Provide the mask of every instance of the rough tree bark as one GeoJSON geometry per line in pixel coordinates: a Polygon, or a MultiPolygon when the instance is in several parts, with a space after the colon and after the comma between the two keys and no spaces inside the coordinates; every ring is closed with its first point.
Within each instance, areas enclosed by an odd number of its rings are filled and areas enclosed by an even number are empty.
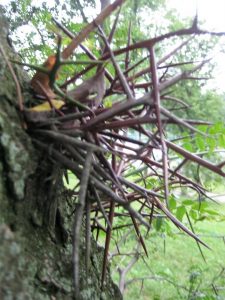
{"type": "MultiPolygon", "coordinates": [[[[34,147],[29,136],[21,127],[21,121],[16,107],[17,99],[15,84],[9,71],[6,61],[0,52],[0,299],[74,299],[72,281],[71,236],[73,219],[71,215],[74,208],[73,200],[63,188],[62,179],[62,171],[58,165],[48,160],[46,153],[40,153],[34,147]]],[[[82,299],[123,299],[118,289],[113,283],[108,273],[106,285],[102,293],[100,287],[103,252],[92,240],[91,265],[88,277],[85,273],[84,258],[85,248],[84,237],[81,235],[81,262],[80,273],[82,299]]],[[[7,25],[0,6],[0,41],[8,57],[15,59],[16,55],[7,42],[7,25]]],[[[22,70],[18,67],[14,67],[18,79],[23,90],[24,99],[29,99],[28,81],[22,70]]]]}

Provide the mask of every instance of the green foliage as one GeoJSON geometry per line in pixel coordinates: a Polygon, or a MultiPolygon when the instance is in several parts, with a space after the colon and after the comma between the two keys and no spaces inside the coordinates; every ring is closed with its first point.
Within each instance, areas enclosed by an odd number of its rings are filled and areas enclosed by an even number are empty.
{"type": "Polygon", "coordinates": [[[5,8],[9,20],[10,28],[10,36],[13,40],[13,44],[26,62],[33,64],[38,64],[46,59],[50,54],[56,50],[56,37],[59,32],[58,28],[52,23],[52,17],[55,17],[57,20],[67,24],[74,18],[80,19],[79,27],[73,32],[76,33],[83,25],[83,18],[80,17],[83,13],[83,7],[88,9],[95,6],[95,1],[83,1],[83,6],[81,6],[80,1],[70,1],[67,3],[57,0],[50,3],[43,1],[39,1],[35,4],[30,0],[24,0],[16,1],[12,0],[5,8]],[[21,34],[23,38],[21,40],[21,34]]]}

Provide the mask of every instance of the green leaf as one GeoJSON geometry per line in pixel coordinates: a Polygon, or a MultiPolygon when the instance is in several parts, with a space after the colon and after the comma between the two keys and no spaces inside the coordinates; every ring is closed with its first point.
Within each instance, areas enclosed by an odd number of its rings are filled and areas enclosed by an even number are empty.
{"type": "Polygon", "coordinates": [[[209,147],[209,149],[212,153],[213,152],[216,146],[216,140],[215,136],[211,137],[207,137],[207,143],[209,147]]]}
{"type": "Polygon", "coordinates": [[[146,185],[147,189],[152,189],[156,187],[159,183],[159,180],[154,178],[148,178],[146,181],[146,185]]]}
{"type": "Polygon", "coordinates": [[[190,210],[189,215],[194,221],[198,220],[198,214],[196,210],[190,210]]]}
{"type": "Polygon", "coordinates": [[[157,218],[156,221],[155,227],[158,232],[161,228],[163,224],[163,220],[164,222],[163,218],[157,218]]]}
{"type": "Polygon", "coordinates": [[[202,203],[195,201],[194,201],[191,209],[194,210],[203,212],[208,206],[208,203],[206,202],[200,202],[202,203]]]}
{"type": "Polygon", "coordinates": [[[190,200],[185,200],[181,202],[183,203],[183,205],[187,206],[190,205],[194,205],[192,204],[196,201],[190,200]]]}
{"type": "Polygon", "coordinates": [[[181,222],[183,218],[183,217],[186,212],[186,210],[185,206],[179,206],[177,209],[176,214],[177,220],[178,218],[181,222]]]}
{"type": "Polygon", "coordinates": [[[198,136],[196,139],[196,143],[197,147],[200,151],[204,151],[205,149],[205,140],[202,136],[198,136]]]}
{"type": "Polygon", "coordinates": [[[174,210],[176,207],[176,201],[174,197],[175,196],[170,196],[168,203],[169,204],[169,208],[170,210],[174,210]]]}
{"type": "Polygon", "coordinates": [[[112,107],[112,103],[113,104],[111,99],[107,99],[104,101],[104,105],[107,109],[108,108],[112,107]]]}
{"type": "Polygon", "coordinates": [[[204,212],[208,213],[210,215],[215,215],[219,216],[221,214],[215,211],[210,209],[205,209],[204,212]]]}
{"type": "Polygon", "coordinates": [[[224,127],[224,125],[220,122],[219,122],[215,124],[209,129],[209,133],[213,135],[219,133],[221,133],[223,131],[224,127]]]}
{"type": "Polygon", "coordinates": [[[218,146],[222,148],[225,148],[225,134],[220,134],[218,138],[218,146]]]}
{"type": "Polygon", "coordinates": [[[187,142],[183,144],[183,146],[187,151],[192,152],[193,152],[193,144],[189,143],[191,142],[187,142]]]}
{"type": "Polygon", "coordinates": [[[198,128],[198,130],[202,131],[200,132],[205,132],[206,134],[208,127],[208,125],[200,125],[196,128],[198,128]]]}

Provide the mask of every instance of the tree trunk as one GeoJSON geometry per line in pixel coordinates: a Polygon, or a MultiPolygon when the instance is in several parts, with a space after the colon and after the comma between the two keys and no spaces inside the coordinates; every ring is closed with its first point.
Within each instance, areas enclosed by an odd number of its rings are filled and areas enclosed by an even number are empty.
{"type": "MultiPolygon", "coordinates": [[[[0,51],[0,299],[74,299],[72,280],[72,261],[71,257],[72,247],[72,233],[74,203],[69,194],[63,187],[62,178],[62,171],[58,165],[49,160],[46,154],[35,149],[29,136],[22,127],[17,108],[17,96],[15,83],[9,70],[6,60],[0,51]]],[[[90,261],[90,270],[88,276],[85,272],[85,239],[81,233],[80,266],[81,299],[123,299],[118,289],[113,283],[108,272],[106,285],[102,293],[100,286],[103,252],[93,240],[90,261]]],[[[2,13],[0,5],[0,38],[1,44],[8,58],[18,59],[7,41],[7,25],[2,13]]],[[[14,70],[22,88],[24,99],[32,97],[28,91],[28,81],[20,68],[15,66],[14,70]]]]}

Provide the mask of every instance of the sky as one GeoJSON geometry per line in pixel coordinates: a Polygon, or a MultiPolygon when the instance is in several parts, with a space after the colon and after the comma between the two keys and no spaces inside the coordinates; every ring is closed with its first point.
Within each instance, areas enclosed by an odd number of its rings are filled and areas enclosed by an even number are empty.
{"type": "MultiPolygon", "coordinates": [[[[214,31],[225,31],[225,0],[166,0],[166,5],[168,9],[172,9],[177,10],[177,14],[182,18],[194,16],[196,15],[196,9],[198,13],[198,18],[200,23],[204,22],[203,29],[214,31]]],[[[214,60],[217,64],[217,67],[213,75],[216,78],[209,83],[212,88],[216,88],[222,92],[225,92],[225,53],[221,54],[221,50],[225,51],[225,38],[223,38],[220,45],[214,54],[214,60]]],[[[0,0],[0,4],[5,5],[11,1],[9,0],[0,0]]],[[[40,1],[36,0],[32,0],[33,4],[38,5],[39,2],[43,2],[43,0],[40,1]]],[[[54,4],[54,0],[47,0],[49,5],[52,1],[54,4]]],[[[97,0],[98,4],[97,6],[100,10],[99,0],[97,0]]],[[[59,1],[65,1],[61,0],[59,1]]]]}
{"type": "Polygon", "coordinates": [[[167,0],[166,3],[172,8],[177,9],[181,16],[191,16],[196,14],[196,10],[197,8],[199,21],[204,21],[205,25],[206,28],[210,30],[219,31],[225,31],[225,1],[223,0],[167,0]]]}
{"type": "MultiPolygon", "coordinates": [[[[221,31],[225,32],[225,0],[166,0],[167,6],[176,9],[181,17],[185,17],[196,16],[196,9],[198,13],[198,18],[199,22],[204,24],[201,28],[206,30],[213,31],[221,31]]],[[[220,44],[215,51],[214,56],[214,60],[217,65],[213,75],[215,78],[209,81],[209,88],[214,88],[221,92],[225,92],[225,53],[221,53],[221,50],[225,52],[225,38],[222,38],[220,44]]]]}

